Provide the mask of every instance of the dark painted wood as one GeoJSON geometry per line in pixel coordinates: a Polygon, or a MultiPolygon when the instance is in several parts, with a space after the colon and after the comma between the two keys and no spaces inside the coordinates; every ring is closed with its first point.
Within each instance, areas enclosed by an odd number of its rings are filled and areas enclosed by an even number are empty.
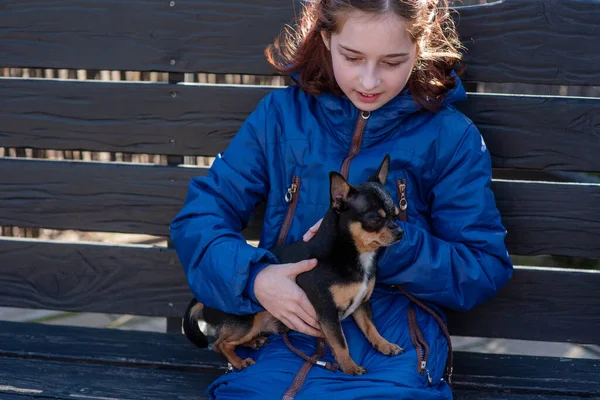
{"type": "Polygon", "coordinates": [[[181,317],[192,295],[188,287],[184,273],[174,250],[148,246],[114,246],[110,245],[38,241],[33,240],[0,238],[0,305],[26,308],[174,317],[181,317]]]}
{"type": "Polygon", "coordinates": [[[600,344],[600,316],[597,311],[600,306],[600,298],[597,294],[600,283],[600,272],[529,268],[515,268],[514,276],[502,290],[492,299],[466,313],[448,311],[449,331],[454,335],[480,337],[497,337],[515,339],[596,344],[600,344]]]}
{"type": "MultiPolygon", "coordinates": [[[[36,394],[30,393],[32,394],[25,394],[21,392],[19,393],[21,394],[16,394],[2,393],[2,400],[55,400],[58,398],[53,396],[52,397],[36,394]]],[[[6,391],[9,388],[5,388],[6,391]]],[[[17,393],[17,391],[13,392],[17,393]]]]}
{"type": "Polygon", "coordinates": [[[507,230],[506,244],[511,254],[530,255],[552,254],[588,258],[600,258],[600,188],[599,184],[553,183],[505,181],[494,181],[492,185],[496,200],[497,206],[501,213],[503,222],[507,230]]]}
{"type": "MultiPolygon", "coordinates": [[[[174,251],[169,249],[137,246],[113,246],[93,244],[40,242],[31,240],[0,239],[0,305],[25,308],[114,313],[155,316],[181,317],[192,295],[174,251]]],[[[600,333],[600,316],[596,311],[600,306],[600,298],[595,294],[600,284],[600,273],[593,271],[544,270],[518,268],[513,278],[495,298],[467,313],[449,313],[450,331],[455,335],[512,338],[516,339],[558,341],[598,344],[600,333]]]]}
{"type": "MultiPolygon", "coordinates": [[[[589,400],[590,397],[569,396],[568,399],[561,395],[557,396],[552,395],[538,394],[506,393],[487,392],[463,390],[454,390],[454,399],[459,400],[589,400]]],[[[72,397],[51,397],[32,395],[8,395],[3,393],[3,400],[54,400],[59,399],[72,400],[72,397]]],[[[201,392],[196,399],[201,400],[208,399],[208,396],[201,392]]],[[[599,397],[594,397],[590,399],[598,399],[599,397]]]]}
{"type": "MultiPolygon", "coordinates": [[[[45,390],[40,395],[60,397],[75,392],[76,388],[83,387],[90,391],[83,394],[98,396],[132,398],[154,396],[150,391],[157,390],[164,395],[166,388],[151,386],[147,388],[133,384],[138,391],[137,397],[133,390],[119,393],[121,382],[110,382],[118,374],[124,374],[125,383],[129,383],[133,376],[139,376],[143,383],[152,378],[168,379],[176,375],[180,377],[175,381],[184,387],[175,391],[178,396],[187,396],[187,390],[196,389],[199,395],[211,381],[226,370],[226,364],[220,356],[211,351],[193,347],[182,335],[138,332],[134,335],[126,331],[7,322],[0,322],[0,366],[10,363],[15,367],[0,369],[0,378],[5,385],[32,390],[45,390]],[[61,372],[73,373],[76,367],[80,369],[69,380],[69,386],[60,385],[61,372]],[[29,373],[40,372],[44,365],[51,373],[44,373],[44,380],[33,380],[29,373]],[[193,385],[187,380],[194,376],[196,380],[193,385]],[[96,377],[97,371],[103,371],[96,377]]],[[[456,352],[455,357],[454,382],[458,399],[530,399],[516,394],[537,393],[532,399],[555,399],[573,396],[600,397],[599,374],[600,360],[593,360],[456,352]],[[473,397],[476,392],[480,397],[473,397]]],[[[0,394],[10,391],[0,386],[0,394]]]]}
{"type": "MultiPolygon", "coordinates": [[[[215,155],[224,150],[245,119],[254,109],[261,98],[271,91],[272,87],[197,85],[174,85],[143,83],[88,82],[45,80],[0,79],[0,118],[3,122],[0,137],[0,146],[182,155],[215,155]]],[[[493,157],[493,165],[497,168],[528,169],[571,171],[600,171],[600,159],[594,150],[600,133],[600,99],[563,97],[490,95],[473,93],[459,107],[479,128],[493,157]]]]}
{"type": "Polygon", "coordinates": [[[455,374],[454,379],[456,388],[461,389],[496,391],[525,392],[559,396],[587,396],[600,397],[600,359],[575,359],[552,357],[541,357],[510,355],[457,352],[454,367],[455,374]]]}
{"type": "Polygon", "coordinates": [[[496,168],[554,171],[600,171],[600,159],[597,155],[599,147],[598,139],[600,135],[600,99],[589,98],[521,95],[497,95],[469,93],[468,100],[458,104],[458,108],[473,121],[484,137],[487,146],[492,156],[492,164],[496,168]]]}
{"type": "MultiPolygon", "coordinates": [[[[0,225],[136,233],[168,235],[168,225],[182,206],[191,177],[206,174],[206,168],[196,168],[119,164],[12,159],[0,159],[0,225]]],[[[596,212],[600,204],[600,186],[591,184],[538,183],[527,182],[495,181],[493,185],[497,203],[508,231],[507,242],[510,253],[524,255],[549,254],[594,258],[600,256],[600,213],[596,212]]],[[[245,233],[246,237],[256,239],[260,231],[261,215],[258,211],[245,233]]]]}
{"type": "Polygon", "coordinates": [[[0,357],[29,358],[44,360],[54,360],[67,362],[111,365],[191,371],[200,373],[205,372],[224,373],[227,369],[227,362],[222,356],[211,350],[195,348],[182,334],[168,334],[164,333],[78,327],[0,321],[0,357]]]}
{"type": "Polygon", "coordinates": [[[157,83],[96,82],[44,80],[0,79],[0,146],[122,152],[179,155],[206,155],[213,156],[224,150],[243,122],[264,95],[271,91],[271,87],[258,87],[198,85],[172,85],[157,83]]]}
{"type": "Polygon", "coordinates": [[[228,73],[269,74],[274,72],[267,63],[263,53],[265,46],[272,41],[286,23],[290,23],[294,13],[294,1],[259,0],[250,2],[237,0],[226,1],[218,0],[175,0],[172,7],[169,0],[102,1],[98,0],[56,0],[45,2],[26,0],[4,1],[0,9],[0,40],[3,44],[0,54],[0,65],[7,66],[59,68],[188,72],[205,71],[228,73]]]}
{"type": "Polygon", "coordinates": [[[550,395],[546,394],[526,393],[497,392],[479,391],[475,391],[460,389],[454,391],[454,399],[457,400],[579,400],[598,399],[600,397],[578,396],[550,395]]]}
{"type": "Polygon", "coordinates": [[[76,229],[100,231],[142,233],[168,236],[168,225],[183,204],[189,182],[193,176],[206,174],[206,168],[190,168],[134,164],[73,162],[15,159],[0,159],[0,225],[13,225],[27,227],[37,226],[58,229],[76,229]]]}
{"type": "Polygon", "coordinates": [[[594,66],[600,64],[600,32],[597,28],[600,17],[600,2],[589,0],[563,0],[559,1],[539,0],[503,0],[484,5],[461,8],[458,20],[458,29],[461,39],[467,48],[465,61],[468,67],[464,79],[485,82],[520,82],[534,84],[575,85],[600,85],[600,71],[594,66]]]}
{"type": "MultiPolygon", "coordinates": [[[[39,395],[46,396],[55,399],[134,399],[157,400],[171,399],[176,400],[196,400],[208,397],[202,393],[218,375],[218,373],[187,371],[178,371],[162,369],[126,367],[56,361],[0,357],[0,397],[6,393],[14,396],[16,387],[21,390],[38,391],[39,395]]],[[[29,391],[26,395],[36,394],[29,391]]]]}
{"type": "MultiPolygon", "coordinates": [[[[201,1],[177,0],[171,8],[168,1],[158,0],[108,3],[97,0],[76,1],[70,0],[39,2],[28,0],[3,1],[0,11],[0,40],[3,44],[0,54],[0,66],[161,71],[267,74],[274,73],[262,54],[265,48],[300,9],[298,1],[259,0],[250,3],[238,0],[224,1],[205,0],[201,1]],[[96,12],[101,8],[111,12],[96,12]],[[72,35],[64,32],[78,32],[72,35]]],[[[600,34],[596,28],[600,15],[600,6],[596,1],[566,0],[560,2],[537,0],[507,0],[491,4],[459,8],[458,27],[468,50],[466,60],[469,66],[466,79],[490,82],[517,82],[586,85],[600,85],[600,74],[595,66],[600,63],[600,34]]]]}

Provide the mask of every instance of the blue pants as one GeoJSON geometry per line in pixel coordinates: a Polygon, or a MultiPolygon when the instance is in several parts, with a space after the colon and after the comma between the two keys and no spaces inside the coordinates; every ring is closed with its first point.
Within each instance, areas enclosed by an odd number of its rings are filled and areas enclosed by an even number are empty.
{"type": "MultiPolygon", "coordinates": [[[[350,316],[342,324],[352,358],[369,372],[361,376],[351,376],[339,371],[330,371],[318,366],[313,366],[295,398],[315,400],[354,399],[393,399],[452,400],[451,389],[442,378],[447,355],[447,344],[444,336],[433,318],[398,292],[391,289],[375,288],[371,300],[375,325],[384,338],[401,346],[406,352],[393,357],[383,355],[374,349],[350,316]],[[427,366],[433,381],[431,385],[425,374],[419,374],[417,368],[417,354],[412,342],[408,325],[407,311],[409,307],[415,309],[419,326],[430,348],[427,366]]],[[[257,362],[241,371],[236,371],[220,376],[207,390],[212,399],[258,399],[262,400],[281,399],[305,361],[289,350],[279,335],[272,335],[262,349],[255,351],[240,347],[236,350],[242,358],[250,356],[257,362]]],[[[289,338],[294,346],[309,356],[316,354],[316,339],[296,332],[289,332],[289,338]]],[[[336,362],[331,352],[328,348],[322,360],[336,362]]]]}

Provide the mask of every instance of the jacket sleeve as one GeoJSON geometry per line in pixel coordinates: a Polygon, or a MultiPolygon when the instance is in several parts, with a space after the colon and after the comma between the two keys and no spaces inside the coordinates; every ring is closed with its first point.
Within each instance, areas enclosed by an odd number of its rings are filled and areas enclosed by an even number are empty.
{"type": "Polygon", "coordinates": [[[256,205],[265,198],[269,188],[268,171],[265,154],[265,123],[267,119],[265,99],[248,118],[225,151],[216,158],[207,176],[192,178],[184,206],[170,224],[171,238],[185,272],[190,288],[197,300],[206,305],[232,314],[245,314],[256,313],[262,309],[254,297],[251,282],[260,269],[278,261],[269,251],[251,246],[240,233],[247,225],[256,205]]]}
{"type": "Polygon", "coordinates": [[[405,233],[402,240],[382,253],[379,263],[378,282],[400,285],[419,298],[456,310],[468,310],[492,297],[512,277],[513,267],[504,243],[506,232],[497,209],[491,186],[491,159],[482,137],[474,125],[470,124],[458,143],[443,142],[439,145],[434,169],[437,173],[437,179],[428,195],[430,210],[429,217],[431,232],[407,221],[399,223],[405,233]]]}

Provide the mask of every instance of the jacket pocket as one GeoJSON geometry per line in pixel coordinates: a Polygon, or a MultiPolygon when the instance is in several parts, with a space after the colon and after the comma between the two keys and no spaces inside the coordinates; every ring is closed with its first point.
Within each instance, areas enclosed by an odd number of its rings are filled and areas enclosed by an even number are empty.
{"type": "Polygon", "coordinates": [[[427,367],[427,362],[430,350],[428,343],[426,341],[418,324],[415,311],[413,307],[409,307],[407,312],[408,314],[408,321],[410,337],[417,354],[417,372],[421,375],[425,375],[430,386],[432,386],[433,380],[427,367]]]}
{"type": "Polygon", "coordinates": [[[281,246],[281,245],[285,244],[286,239],[290,229],[294,216],[297,204],[300,191],[301,180],[298,175],[294,175],[290,184],[284,196],[285,200],[288,205],[288,208],[282,225],[279,232],[277,241],[277,245],[281,246]]]}

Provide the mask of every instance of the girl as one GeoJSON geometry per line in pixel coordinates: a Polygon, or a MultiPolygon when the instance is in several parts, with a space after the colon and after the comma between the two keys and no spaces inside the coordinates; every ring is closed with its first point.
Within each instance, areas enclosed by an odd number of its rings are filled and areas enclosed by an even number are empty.
{"type": "Polygon", "coordinates": [[[261,101],[223,154],[218,157],[206,177],[192,179],[184,208],[171,223],[171,236],[195,297],[202,303],[235,314],[251,314],[266,309],[293,330],[289,335],[291,345],[306,355],[333,362],[333,356],[322,342],[314,310],[295,281],[296,275],[315,267],[315,260],[281,265],[267,249],[276,244],[310,238],[329,205],[329,171],[336,170],[348,177],[351,184],[364,182],[388,152],[392,160],[387,184],[399,205],[403,240],[383,252],[378,261],[377,285],[371,299],[374,321],[383,337],[405,349],[403,354],[387,358],[371,347],[351,317],[342,323],[352,358],[369,372],[356,377],[310,365],[288,348],[281,336],[273,335],[261,350],[238,349],[241,356],[256,359],[256,364],[218,378],[207,390],[214,399],[340,398],[452,399],[452,393],[447,381],[448,341],[438,315],[443,307],[465,311],[493,296],[512,276],[512,265],[504,244],[505,233],[490,186],[491,160],[483,140],[473,123],[452,106],[467,96],[454,70],[460,60],[458,38],[445,0],[325,0],[307,2],[297,30],[286,34],[266,51],[268,59],[279,72],[293,75],[298,85],[273,91],[261,101]],[[240,233],[245,228],[256,205],[266,200],[266,210],[259,248],[248,245],[240,233]]]}

